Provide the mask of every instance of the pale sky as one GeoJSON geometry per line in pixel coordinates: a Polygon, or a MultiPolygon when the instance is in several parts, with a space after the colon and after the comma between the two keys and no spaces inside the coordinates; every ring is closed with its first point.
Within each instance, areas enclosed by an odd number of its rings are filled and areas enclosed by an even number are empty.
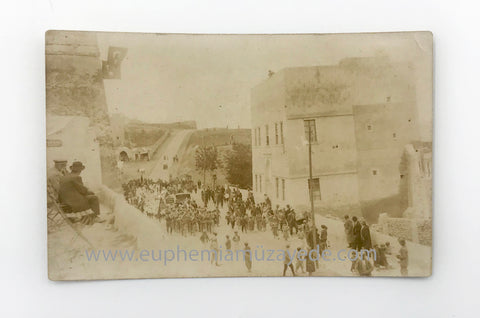
{"type": "MultiPolygon", "coordinates": [[[[417,89],[431,90],[431,46],[426,33],[312,35],[176,35],[129,33],[98,33],[98,41],[102,58],[106,59],[108,46],[119,46],[128,48],[128,53],[122,64],[122,80],[104,80],[109,111],[122,113],[131,118],[135,118],[148,122],[170,122],[188,120],[195,120],[199,128],[212,127],[235,127],[250,128],[250,89],[267,78],[268,69],[276,72],[283,68],[298,66],[310,66],[336,64],[345,57],[354,57],[388,55],[392,60],[413,61],[419,65],[418,72],[422,73],[417,89]]],[[[431,96],[424,96],[417,100],[420,121],[431,126],[431,96]]]]}

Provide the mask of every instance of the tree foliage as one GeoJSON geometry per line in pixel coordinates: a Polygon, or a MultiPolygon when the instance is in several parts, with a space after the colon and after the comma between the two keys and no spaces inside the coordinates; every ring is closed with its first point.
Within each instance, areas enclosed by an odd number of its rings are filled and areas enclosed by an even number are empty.
{"type": "Polygon", "coordinates": [[[213,146],[202,146],[197,149],[195,155],[195,162],[197,170],[202,171],[204,175],[204,184],[205,182],[205,173],[208,171],[213,171],[219,167],[220,163],[217,149],[213,146]]]}
{"type": "Polygon", "coordinates": [[[252,155],[251,146],[249,145],[238,143],[232,145],[232,150],[227,153],[224,158],[227,181],[231,184],[237,185],[242,188],[252,188],[252,155]]]}

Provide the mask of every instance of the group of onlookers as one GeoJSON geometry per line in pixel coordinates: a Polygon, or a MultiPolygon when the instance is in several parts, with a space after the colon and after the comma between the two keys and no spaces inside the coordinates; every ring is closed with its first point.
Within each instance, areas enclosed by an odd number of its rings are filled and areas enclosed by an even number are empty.
{"type": "MultiPolygon", "coordinates": [[[[346,240],[349,248],[359,251],[372,249],[372,241],[369,227],[365,220],[359,221],[355,215],[351,219],[348,215],[344,215],[344,228],[346,240]]],[[[390,242],[385,242],[385,243],[373,245],[374,254],[373,265],[368,257],[357,258],[352,264],[351,270],[356,272],[362,276],[369,276],[374,268],[383,269],[388,269],[392,268],[392,261],[390,260],[392,253],[390,242]]],[[[399,254],[395,255],[399,263],[401,275],[405,276],[408,275],[408,251],[405,239],[401,238],[399,240],[400,247],[399,254]]]]}

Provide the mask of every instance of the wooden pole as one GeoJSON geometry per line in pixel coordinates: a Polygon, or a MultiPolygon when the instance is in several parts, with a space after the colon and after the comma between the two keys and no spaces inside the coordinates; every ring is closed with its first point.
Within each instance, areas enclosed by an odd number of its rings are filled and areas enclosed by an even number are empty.
{"type": "MultiPolygon", "coordinates": [[[[311,150],[312,142],[312,128],[310,124],[310,122],[308,122],[309,140],[308,144],[309,160],[309,189],[310,199],[311,211],[313,227],[313,248],[315,249],[317,245],[316,239],[317,231],[316,233],[316,228],[314,210],[313,186],[313,177],[312,156],[312,148],[311,150]]],[[[317,266],[318,268],[318,264],[317,262],[317,266]]]]}

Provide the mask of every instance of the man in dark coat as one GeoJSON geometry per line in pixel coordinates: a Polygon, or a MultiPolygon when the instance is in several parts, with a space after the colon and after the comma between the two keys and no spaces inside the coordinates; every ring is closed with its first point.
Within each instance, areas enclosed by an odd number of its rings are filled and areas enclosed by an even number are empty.
{"type": "Polygon", "coordinates": [[[315,236],[315,245],[319,245],[320,243],[320,237],[318,231],[316,227],[314,227],[307,232],[307,236],[306,237],[307,243],[310,249],[314,249],[317,247],[315,246],[314,245],[314,234],[315,236]]]}
{"type": "Polygon", "coordinates": [[[362,247],[362,248],[366,249],[370,249],[372,248],[370,232],[369,227],[366,223],[365,221],[362,221],[361,233],[362,247]]]}
{"type": "Polygon", "coordinates": [[[70,168],[71,169],[71,173],[64,176],[60,179],[59,196],[59,201],[68,206],[71,210],[71,212],[81,212],[90,209],[98,216],[100,212],[98,197],[84,186],[80,173],[86,168],[81,162],[77,161],[72,164],[70,168]]]}
{"type": "Polygon", "coordinates": [[[296,220],[296,215],[294,210],[287,204],[286,209],[285,215],[286,215],[287,224],[289,225],[290,231],[290,235],[293,235],[293,228],[295,228],[295,234],[299,233],[298,232],[298,228],[296,220]]]}
{"type": "Polygon", "coordinates": [[[348,215],[345,215],[344,218],[345,219],[344,224],[344,229],[348,246],[349,248],[353,248],[354,239],[353,232],[353,223],[351,219],[350,219],[348,215]]]}
{"type": "Polygon", "coordinates": [[[353,218],[352,216],[353,224],[353,240],[354,238],[353,244],[353,248],[358,250],[362,248],[361,233],[361,229],[362,227],[358,220],[356,216],[354,216],[353,218]]]}

